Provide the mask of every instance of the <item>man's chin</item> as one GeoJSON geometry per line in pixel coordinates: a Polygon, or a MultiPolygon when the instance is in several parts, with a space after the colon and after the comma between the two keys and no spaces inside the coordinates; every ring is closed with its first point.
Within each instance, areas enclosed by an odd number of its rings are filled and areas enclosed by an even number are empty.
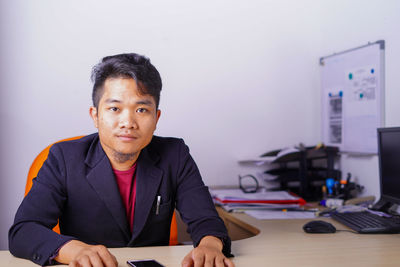
{"type": "Polygon", "coordinates": [[[139,150],[139,152],[136,150],[115,150],[114,153],[117,154],[127,156],[134,156],[140,152],[139,150]]]}
{"type": "Polygon", "coordinates": [[[130,161],[136,160],[138,156],[138,153],[136,152],[130,152],[126,151],[120,152],[114,151],[113,156],[114,160],[120,163],[124,163],[130,161]]]}

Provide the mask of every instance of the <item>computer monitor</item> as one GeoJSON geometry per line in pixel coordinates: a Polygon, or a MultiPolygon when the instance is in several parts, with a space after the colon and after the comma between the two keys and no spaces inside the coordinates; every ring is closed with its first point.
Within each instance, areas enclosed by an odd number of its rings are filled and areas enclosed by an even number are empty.
{"type": "Polygon", "coordinates": [[[388,128],[378,128],[378,145],[379,161],[380,183],[380,189],[381,195],[380,199],[373,207],[373,209],[387,212],[394,204],[400,205],[400,127],[392,127],[388,128]]]}

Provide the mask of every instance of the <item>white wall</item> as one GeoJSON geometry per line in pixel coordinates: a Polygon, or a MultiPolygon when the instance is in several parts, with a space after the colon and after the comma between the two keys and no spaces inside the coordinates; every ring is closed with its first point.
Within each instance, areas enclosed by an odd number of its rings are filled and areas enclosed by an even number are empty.
{"type": "MultiPolygon", "coordinates": [[[[103,56],[123,52],[137,52],[149,56],[162,75],[164,85],[161,97],[162,116],[155,134],[183,137],[189,146],[207,185],[237,184],[237,175],[256,171],[256,169],[237,165],[237,159],[257,155],[269,150],[302,142],[309,146],[320,141],[319,57],[325,55],[380,39],[387,40],[387,123],[397,124],[395,100],[400,94],[394,90],[400,86],[394,75],[400,65],[399,53],[394,47],[400,47],[395,25],[399,25],[398,13],[399,5],[396,1],[386,1],[383,6],[377,1],[370,1],[373,6],[363,13],[364,1],[334,1],[327,6],[323,1],[230,1],[226,0],[182,1],[47,1],[0,0],[0,116],[2,128],[0,142],[1,147],[0,176],[0,249],[7,249],[7,232],[19,203],[22,199],[27,171],[35,155],[48,144],[62,138],[95,132],[88,115],[91,93],[90,70],[103,56]],[[374,23],[366,24],[372,17],[374,23]],[[343,9],[351,10],[342,14],[343,9]]],[[[371,163],[354,161],[366,170],[358,173],[366,184],[376,187],[375,176],[377,162],[373,159],[371,163]]],[[[342,164],[347,170],[353,166],[342,164]]]]}

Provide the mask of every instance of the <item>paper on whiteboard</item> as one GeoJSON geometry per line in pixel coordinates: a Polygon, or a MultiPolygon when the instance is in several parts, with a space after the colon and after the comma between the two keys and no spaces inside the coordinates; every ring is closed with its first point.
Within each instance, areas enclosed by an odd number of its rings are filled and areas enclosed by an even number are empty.
{"type": "Polygon", "coordinates": [[[343,92],[341,88],[337,88],[335,89],[325,90],[328,92],[328,96],[326,99],[328,103],[327,104],[328,109],[327,113],[327,117],[325,121],[328,123],[327,130],[328,128],[328,135],[325,140],[328,140],[330,144],[334,144],[341,145],[343,136],[342,130],[343,114],[343,92]]]}
{"type": "Polygon", "coordinates": [[[362,67],[351,69],[346,72],[346,89],[345,93],[350,95],[344,99],[346,101],[343,112],[346,120],[344,120],[343,129],[345,134],[343,140],[344,147],[349,151],[355,150],[359,147],[364,147],[366,151],[376,152],[377,148],[376,135],[376,129],[379,124],[378,118],[376,115],[377,104],[376,100],[377,92],[377,85],[376,68],[373,66],[365,66],[362,67]]]}

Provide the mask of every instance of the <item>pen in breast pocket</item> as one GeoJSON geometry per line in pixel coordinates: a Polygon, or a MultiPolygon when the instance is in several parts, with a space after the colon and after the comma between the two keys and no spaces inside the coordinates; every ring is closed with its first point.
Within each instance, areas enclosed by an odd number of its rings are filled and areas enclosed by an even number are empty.
{"type": "Polygon", "coordinates": [[[156,215],[160,214],[159,213],[159,211],[161,200],[161,196],[159,195],[157,196],[156,211],[156,215]]]}

